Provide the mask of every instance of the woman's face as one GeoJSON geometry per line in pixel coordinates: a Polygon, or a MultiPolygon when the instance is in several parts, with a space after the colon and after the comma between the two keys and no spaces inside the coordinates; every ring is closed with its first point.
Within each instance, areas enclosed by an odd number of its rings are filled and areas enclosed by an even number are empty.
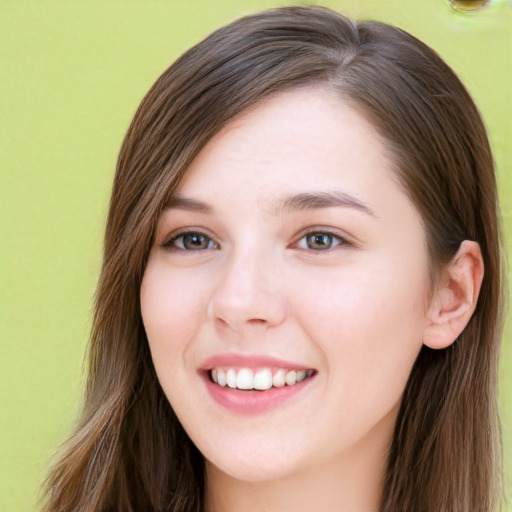
{"type": "Polygon", "coordinates": [[[142,314],[157,375],[165,393],[184,428],[208,461],[208,469],[248,481],[276,479],[325,465],[353,462],[372,454],[384,460],[404,386],[421,345],[430,289],[425,238],[419,215],[394,178],[383,147],[374,129],[357,111],[321,88],[310,88],[284,93],[269,100],[231,123],[203,149],[160,218],[141,289],[142,314]]]}

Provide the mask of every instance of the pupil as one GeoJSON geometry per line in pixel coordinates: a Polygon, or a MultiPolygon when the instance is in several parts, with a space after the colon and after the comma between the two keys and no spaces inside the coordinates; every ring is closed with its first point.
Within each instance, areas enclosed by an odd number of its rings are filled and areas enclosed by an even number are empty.
{"type": "Polygon", "coordinates": [[[194,249],[201,248],[205,247],[205,238],[203,235],[197,234],[189,234],[184,237],[184,245],[186,248],[190,248],[194,249]]]}
{"type": "Polygon", "coordinates": [[[327,234],[316,233],[309,236],[309,244],[310,248],[315,249],[323,249],[331,247],[331,236],[327,234]]]}

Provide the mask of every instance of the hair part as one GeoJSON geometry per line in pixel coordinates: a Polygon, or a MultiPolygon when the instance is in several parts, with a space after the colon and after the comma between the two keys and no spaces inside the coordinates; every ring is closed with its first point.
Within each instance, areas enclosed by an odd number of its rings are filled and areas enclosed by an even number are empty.
{"type": "Polygon", "coordinates": [[[465,238],[479,242],[486,270],[477,309],[467,328],[450,348],[438,351],[422,348],[405,389],[389,456],[381,512],[419,511],[470,512],[493,510],[499,500],[500,449],[495,387],[501,324],[500,296],[502,279],[496,189],[491,152],[480,114],[458,78],[433,50],[402,30],[374,21],[355,22],[321,7],[285,7],[246,17],[222,28],[185,53],[157,81],[140,104],[123,143],[117,165],[105,238],[103,266],[97,291],[95,313],[90,342],[88,382],[79,424],[47,480],[47,511],[203,511],[205,483],[203,458],[182,428],[158,383],[141,319],[139,292],[158,217],[194,159],[216,133],[238,116],[270,96],[298,87],[324,86],[359,110],[376,128],[394,164],[396,178],[420,213],[425,229],[433,274],[449,260],[465,238]]]}

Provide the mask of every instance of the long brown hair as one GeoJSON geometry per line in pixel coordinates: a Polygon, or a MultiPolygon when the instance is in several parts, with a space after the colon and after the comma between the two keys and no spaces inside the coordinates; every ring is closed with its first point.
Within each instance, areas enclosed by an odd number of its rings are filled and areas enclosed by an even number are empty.
{"type": "Polygon", "coordinates": [[[84,402],[78,425],[47,480],[47,511],[203,511],[204,460],[180,425],[160,387],[154,371],[140,314],[139,290],[158,218],[166,201],[203,147],[223,126],[267,96],[292,88],[310,85],[326,86],[357,108],[376,128],[393,158],[396,178],[421,214],[427,238],[433,277],[466,238],[480,243],[486,271],[476,311],[460,338],[449,348],[437,351],[422,347],[406,387],[390,449],[381,512],[473,512],[494,510],[498,503],[500,452],[496,399],[497,362],[501,327],[500,300],[502,278],[496,188],[492,157],[483,123],[471,98],[455,74],[432,49],[400,29],[374,21],[356,22],[321,7],[286,7],[243,18],[219,30],[184,54],[159,78],[143,100],[128,131],[119,156],[106,230],[103,266],[99,282],[89,352],[89,370],[84,402]]]}

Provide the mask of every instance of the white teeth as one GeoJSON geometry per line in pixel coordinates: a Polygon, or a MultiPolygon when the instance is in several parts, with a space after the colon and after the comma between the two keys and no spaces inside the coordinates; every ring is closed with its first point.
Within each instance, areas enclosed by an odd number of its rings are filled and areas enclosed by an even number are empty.
{"type": "Polygon", "coordinates": [[[242,368],[238,369],[234,368],[215,368],[210,371],[211,380],[219,385],[223,387],[227,386],[234,389],[247,390],[257,390],[262,391],[287,385],[292,386],[313,375],[313,370],[287,370],[282,368],[278,369],[272,376],[272,371],[268,368],[262,368],[254,371],[249,368],[242,368]]]}
{"type": "Polygon", "coordinates": [[[252,370],[245,368],[240,369],[236,378],[236,387],[239,389],[248,390],[253,389],[254,379],[252,370]]]}
{"type": "Polygon", "coordinates": [[[266,390],[272,388],[272,372],[268,369],[265,369],[258,371],[254,377],[254,381],[253,388],[259,390],[266,390]]]}
{"type": "Polygon", "coordinates": [[[287,372],[285,378],[286,384],[290,386],[295,384],[297,380],[296,377],[296,372],[293,370],[287,372]]]}
{"type": "Polygon", "coordinates": [[[231,388],[236,388],[237,386],[237,376],[235,371],[232,367],[227,371],[226,375],[226,379],[227,385],[231,388]]]}
{"type": "Polygon", "coordinates": [[[273,377],[273,386],[276,387],[283,387],[285,384],[285,375],[286,373],[284,369],[279,369],[273,377]]]}
{"type": "Polygon", "coordinates": [[[296,381],[299,382],[305,379],[306,377],[306,370],[301,370],[296,372],[296,381]]]}

